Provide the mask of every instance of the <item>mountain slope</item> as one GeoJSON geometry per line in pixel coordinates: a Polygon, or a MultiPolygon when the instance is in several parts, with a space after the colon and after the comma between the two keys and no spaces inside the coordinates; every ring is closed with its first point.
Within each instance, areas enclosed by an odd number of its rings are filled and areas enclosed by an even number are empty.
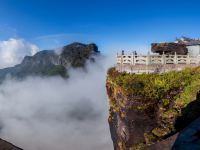
{"type": "Polygon", "coordinates": [[[95,56],[97,56],[100,52],[98,51],[98,47],[94,44],[88,44],[88,45],[80,43],[73,43],[71,44],[63,47],[59,53],[55,50],[44,50],[37,53],[33,56],[26,56],[23,60],[21,64],[16,65],[16,66],[3,69],[0,69],[0,81],[2,81],[8,76],[10,76],[16,78],[23,78],[30,75],[33,76],[48,76],[59,75],[63,77],[68,77],[67,70],[71,67],[75,68],[80,67],[84,68],[87,61],[95,61],[95,56]]]}

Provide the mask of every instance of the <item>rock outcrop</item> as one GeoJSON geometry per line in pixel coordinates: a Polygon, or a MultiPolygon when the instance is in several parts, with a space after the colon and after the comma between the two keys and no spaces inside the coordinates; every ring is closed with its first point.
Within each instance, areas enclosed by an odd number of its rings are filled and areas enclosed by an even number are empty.
{"type": "Polygon", "coordinates": [[[10,143],[1,139],[0,140],[0,150],[22,150],[22,149],[17,147],[10,143]]]}
{"type": "Polygon", "coordinates": [[[160,55],[164,53],[167,54],[173,54],[173,56],[175,52],[180,55],[186,55],[188,52],[188,48],[187,50],[186,44],[178,43],[152,43],[151,46],[151,51],[154,53],[159,53],[160,55]]]}
{"type": "MultiPolygon", "coordinates": [[[[169,138],[163,140],[159,142],[155,142],[157,143],[151,145],[144,148],[144,150],[171,150],[177,138],[178,134],[178,133],[174,135],[169,137],[169,138]]],[[[174,149],[177,150],[183,150],[181,149],[174,149]]]]}
{"type": "Polygon", "coordinates": [[[166,148],[161,150],[169,150],[174,143],[178,132],[179,132],[186,127],[193,121],[200,116],[200,67],[190,69],[189,68],[179,72],[174,71],[160,75],[158,74],[146,74],[138,75],[118,72],[112,67],[108,72],[107,83],[106,85],[109,98],[110,108],[109,121],[111,136],[115,150],[139,150],[146,149],[152,150],[159,149],[159,147],[166,148]]]}

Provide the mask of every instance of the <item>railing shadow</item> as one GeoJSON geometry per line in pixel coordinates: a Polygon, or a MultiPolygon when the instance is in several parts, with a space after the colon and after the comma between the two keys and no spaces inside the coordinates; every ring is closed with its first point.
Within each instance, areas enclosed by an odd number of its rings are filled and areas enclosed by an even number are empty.
{"type": "Polygon", "coordinates": [[[186,106],[188,107],[186,107],[181,110],[182,112],[182,116],[178,117],[176,121],[175,126],[176,130],[179,131],[186,127],[187,126],[192,122],[199,117],[200,117],[200,91],[198,94],[197,92],[196,100],[195,100],[189,104],[186,106]]]}
{"type": "Polygon", "coordinates": [[[175,127],[177,130],[178,131],[182,130],[179,134],[171,150],[200,150],[200,93],[197,94],[197,99],[189,104],[188,105],[187,107],[182,110],[182,114],[183,114],[181,117],[177,118],[176,122],[175,127]]]}

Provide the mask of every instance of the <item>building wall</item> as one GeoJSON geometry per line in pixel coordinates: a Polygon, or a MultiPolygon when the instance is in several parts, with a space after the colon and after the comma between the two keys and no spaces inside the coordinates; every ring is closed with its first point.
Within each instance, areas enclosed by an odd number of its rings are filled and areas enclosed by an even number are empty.
{"type": "Polygon", "coordinates": [[[192,55],[199,55],[200,53],[200,45],[193,45],[191,46],[187,46],[189,54],[192,55]]]}

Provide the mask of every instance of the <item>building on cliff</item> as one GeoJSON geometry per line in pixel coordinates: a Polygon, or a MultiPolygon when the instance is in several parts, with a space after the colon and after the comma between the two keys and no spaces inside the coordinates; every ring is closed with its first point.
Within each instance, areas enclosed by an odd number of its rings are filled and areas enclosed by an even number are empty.
{"type": "Polygon", "coordinates": [[[151,46],[151,50],[153,53],[157,53],[162,54],[164,52],[166,54],[174,54],[175,52],[180,55],[187,55],[185,54],[194,55],[199,55],[200,53],[200,40],[198,39],[193,39],[185,37],[180,37],[182,38],[177,38],[175,42],[171,42],[167,43],[166,42],[162,43],[152,43],[151,46]]]}
{"type": "Polygon", "coordinates": [[[194,40],[196,39],[191,39],[186,37],[182,37],[177,39],[176,39],[175,43],[177,43],[181,44],[186,45],[186,47],[188,51],[189,54],[192,55],[199,55],[200,53],[200,39],[194,40]]]}
{"type": "Polygon", "coordinates": [[[123,50],[121,54],[117,54],[117,58],[116,69],[121,72],[126,72],[138,74],[145,73],[162,73],[175,70],[175,71],[179,71],[185,69],[183,68],[192,67],[196,67],[200,65],[200,42],[199,38],[198,40],[182,37],[173,42],[167,43],[153,43],[151,44],[151,48],[152,54],[148,53],[147,55],[139,55],[135,52],[134,52],[130,54],[126,54],[123,50]]]}

